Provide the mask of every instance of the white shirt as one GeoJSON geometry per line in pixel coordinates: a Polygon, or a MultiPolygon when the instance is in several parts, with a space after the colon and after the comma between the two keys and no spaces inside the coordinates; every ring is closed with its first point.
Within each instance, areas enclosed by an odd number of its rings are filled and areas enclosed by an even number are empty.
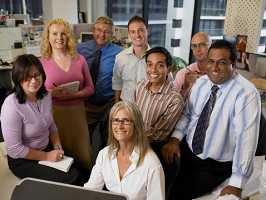
{"type": "MultiPolygon", "coordinates": [[[[211,158],[218,161],[232,161],[232,174],[228,184],[236,187],[241,188],[251,174],[253,169],[253,161],[256,149],[258,139],[261,108],[260,95],[254,86],[247,80],[238,74],[231,79],[220,85],[217,94],[217,99],[210,117],[209,125],[206,133],[203,151],[203,153],[196,155],[202,159],[211,158]]],[[[208,78],[206,74],[205,76],[200,77],[193,86],[189,97],[187,106],[183,115],[177,124],[172,136],[177,138],[180,140],[186,135],[187,143],[192,151],[192,141],[198,120],[203,109],[210,95],[213,84],[208,78]]]]}
{"type": "MultiPolygon", "coordinates": [[[[112,83],[112,89],[115,90],[120,90],[121,94],[120,99],[125,100],[133,102],[134,100],[134,92],[138,82],[144,79],[147,79],[146,71],[146,67],[145,56],[141,58],[139,58],[135,55],[133,51],[133,47],[132,46],[120,52],[116,57],[116,60],[114,65],[112,83]]],[[[151,49],[149,48],[149,46],[147,50],[151,49]]]]}
{"type": "Polygon", "coordinates": [[[120,179],[118,164],[116,154],[113,154],[110,159],[108,154],[109,146],[108,146],[99,152],[97,158],[96,163],[93,167],[89,181],[83,186],[92,189],[102,189],[105,183],[108,190],[112,192],[122,193],[127,195],[130,200],[165,200],[165,190],[164,173],[160,162],[156,155],[152,150],[148,150],[142,163],[138,167],[137,165],[139,158],[139,154],[135,147],[130,157],[132,163],[129,167],[121,180],[120,179]]]}

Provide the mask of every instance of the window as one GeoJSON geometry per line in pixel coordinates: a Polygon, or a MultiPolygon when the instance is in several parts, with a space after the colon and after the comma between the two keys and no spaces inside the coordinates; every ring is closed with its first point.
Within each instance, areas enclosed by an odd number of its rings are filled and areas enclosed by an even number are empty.
{"type": "Polygon", "coordinates": [[[182,24],[182,20],[173,19],[172,26],[174,28],[181,28],[182,24]]]}
{"type": "MultiPolygon", "coordinates": [[[[0,8],[4,10],[8,11],[9,14],[23,14],[23,4],[22,0],[0,0],[0,8]]],[[[41,16],[42,16],[43,12],[42,4],[42,0],[25,0],[26,6],[26,10],[32,20],[32,18],[37,18],[41,16]]]]}
{"type": "Polygon", "coordinates": [[[266,29],[266,19],[264,19],[263,22],[262,29],[266,29]]]}
{"type": "Polygon", "coordinates": [[[225,0],[202,0],[201,9],[201,16],[225,16],[226,4],[227,1],[225,0]]]}
{"type": "Polygon", "coordinates": [[[111,15],[114,22],[117,21],[123,21],[128,22],[129,19],[135,15],[143,16],[142,7],[142,0],[112,0],[111,5],[111,15]]]}
{"type": "Polygon", "coordinates": [[[200,20],[200,31],[206,32],[211,36],[222,36],[223,34],[224,24],[224,20],[200,20]]]}
{"type": "Polygon", "coordinates": [[[266,36],[262,36],[261,38],[260,36],[259,45],[266,45],[266,36]]]}
{"type": "Polygon", "coordinates": [[[180,39],[171,39],[171,47],[179,47],[180,45],[180,39]]]}
{"type": "Polygon", "coordinates": [[[183,0],[174,0],[174,7],[177,8],[182,8],[183,6],[183,0]]]}
{"type": "Polygon", "coordinates": [[[163,1],[161,0],[150,0],[149,9],[149,20],[165,20],[167,16],[167,7],[168,1],[164,0],[163,1]]]}
{"type": "Polygon", "coordinates": [[[149,25],[149,32],[150,30],[149,37],[149,41],[150,45],[154,47],[155,46],[165,46],[166,29],[166,25],[164,24],[152,24],[154,25],[149,25]]]}

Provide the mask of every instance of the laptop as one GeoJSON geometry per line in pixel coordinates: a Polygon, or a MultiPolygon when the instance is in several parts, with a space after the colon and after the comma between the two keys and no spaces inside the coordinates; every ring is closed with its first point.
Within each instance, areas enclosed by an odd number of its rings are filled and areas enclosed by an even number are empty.
{"type": "Polygon", "coordinates": [[[25,178],[20,181],[16,186],[12,193],[11,200],[48,200],[46,199],[53,200],[128,200],[128,197],[126,195],[122,194],[99,190],[93,190],[82,187],[66,184],[55,182],[43,180],[32,178],[25,178]]]}

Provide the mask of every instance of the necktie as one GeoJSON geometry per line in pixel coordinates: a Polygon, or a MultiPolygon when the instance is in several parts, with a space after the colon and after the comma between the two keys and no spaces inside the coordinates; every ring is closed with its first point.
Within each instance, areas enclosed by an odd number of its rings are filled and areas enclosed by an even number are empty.
{"type": "Polygon", "coordinates": [[[203,152],[203,148],[205,139],[206,131],[209,125],[209,119],[213,109],[216,99],[216,94],[219,88],[218,86],[214,85],[211,89],[211,94],[201,113],[197,123],[196,129],[193,138],[192,143],[192,147],[193,151],[195,154],[199,154],[203,152]]]}
{"type": "Polygon", "coordinates": [[[100,65],[101,54],[101,50],[97,50],[94,55],[94,58],[91,64],[90,71],[90,72],[94,86],[96,85],[96,83],[99,71],[100,65]]]}

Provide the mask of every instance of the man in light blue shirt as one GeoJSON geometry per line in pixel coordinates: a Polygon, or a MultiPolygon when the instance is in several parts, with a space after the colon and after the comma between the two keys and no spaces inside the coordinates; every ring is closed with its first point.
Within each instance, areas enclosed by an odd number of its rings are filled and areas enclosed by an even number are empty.
{"type": "Polygon", "coordinates": [[[106,132],[107,128],[105,124],[110,109],[113,104],[114,100],[114,93],[112,89],[112,84],[113,68],[116,56],[122,49],[121,47],[113,43],[109,42],[112,35],[112,31],[113,23],[111,19],[107,17],[103,16],[96,19],[92,30],[93,34],[93,39],[86,42],[80,43],[77,47],[77,52],[84,56],[90,68],[90,71],[94,84],[95,91],[93,95],[88,98],[86,102],[86,107],[87,119],[89,127],[91,137],[93,152],[93,159],[95,159],[99,150],[106,145],[106,138],[107,140],[106,132]]]}
{"type": "Polygon", "coordinates": [[[228,178],[228,183],[221,191],[220,196],[230,194],[240,197],[243,186],[247,181],[251,174],[253,169],[253,164],[258,138],[260,117],[261,113],[261,105],[259,93],[251,83],[235,71],[236,54],[235,49],[232,44],[224,40],[220,40],[212,44],[208,52],[208,61],[207,74],[199,78],[192,87],[185,111],[177,125],[168,143],[163,148],[163,154],[167,162],[171,162],[175,157],[180,158],[181,166],[179,175],[176,180],[174,191],[172,191],[172,199],[178,198],[183,199],[193,199],[212,191],[216,187],[228,178]]]}

